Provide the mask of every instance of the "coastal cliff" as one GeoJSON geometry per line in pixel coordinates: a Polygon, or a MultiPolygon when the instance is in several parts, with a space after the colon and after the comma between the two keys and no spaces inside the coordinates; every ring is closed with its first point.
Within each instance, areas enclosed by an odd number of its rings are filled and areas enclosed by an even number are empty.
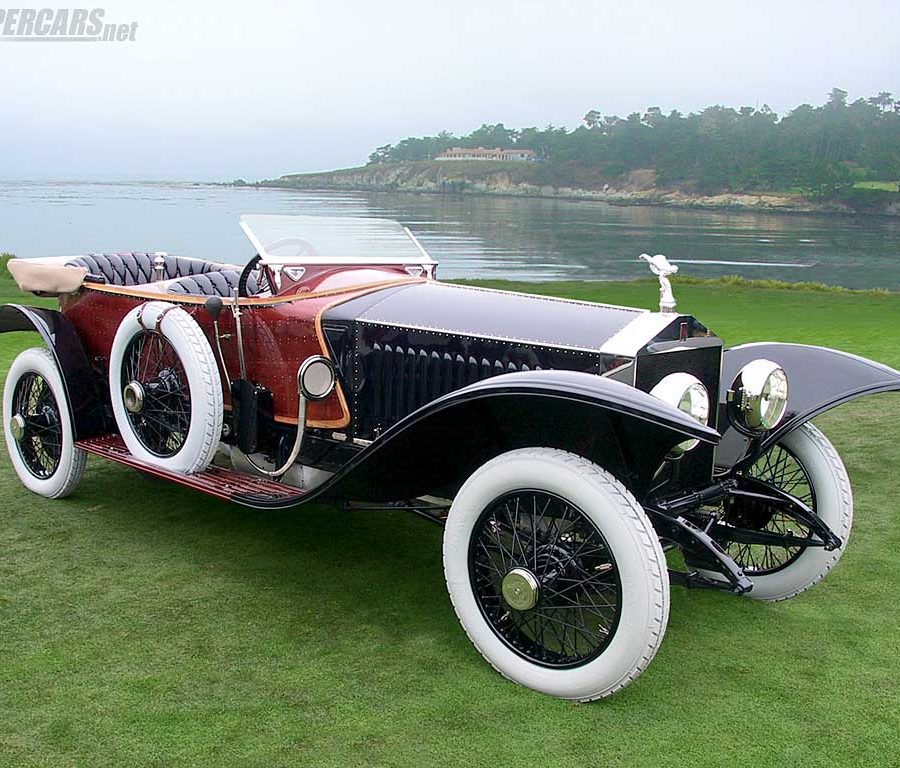
{"type": "Polygon", "coordinates": [[[591,169],[546,164],[474,161],[443,162],[420,161],[405,163],[382,163],[321,173],[293,174],[258,182],[252,186],[298,189],[376,191],[445,194],[476,194],[602,201],[614,205],[650,205],[686,208],[735,209],[780,212],[833,213],[869,213],[900,216],[900,206],[895,195],[876,196],[868,195],[864,201],[814,201],[798,194],[765,192],[757,193],[728,193],[705,195],[681,188],[660,188],[652,169],[637,170],[611,180],[604,179],[591,169]]]}

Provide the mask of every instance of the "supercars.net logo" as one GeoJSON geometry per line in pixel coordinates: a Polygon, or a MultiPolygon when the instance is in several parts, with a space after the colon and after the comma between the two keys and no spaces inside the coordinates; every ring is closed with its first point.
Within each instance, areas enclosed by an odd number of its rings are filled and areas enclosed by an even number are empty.
{"type": "Polygon", "coordinates": [[[123,42],[135,40],[137,22],[121,23],[110,23],[105,20],[105,9],[99,8],[90,9],[78,8],[68,9],[0,8],[0,42],[123,42]]]}

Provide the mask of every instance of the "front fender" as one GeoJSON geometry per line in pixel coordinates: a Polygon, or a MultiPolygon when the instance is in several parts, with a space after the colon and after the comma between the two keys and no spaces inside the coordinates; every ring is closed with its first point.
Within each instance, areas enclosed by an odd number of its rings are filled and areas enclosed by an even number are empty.
{"type": "MultiPolygon", "coordinates": [[[[566,449],[590,459],[618,477],[639,500],[647,493],[653,476],[674,444],[693,438],[708,443],[718,442],[718,433],[650,395],[625,384],[586,373],[548,370],[505,374],[481,381],[435,400],[406,417],[358,454],[326,483],[304,498],[338,497],[372,501],[384,501],[413,498],[428,493],[453,494],[476,468],[496,455],[519,447],[540,446],[566,449]]],[[[287,507],[297,500],[274,504],[287,507]]]]}
{"type": "Polygon", "coordinates": [[[900,372],[880,363],[848,353],[822,347],[782,343],[752,343],[724,350],[720,395],[720,424],[723,428],[722,441],[717,451],[716,464],[723,469],[751,462],[788,433],[827,410],[863,396],[900,390],[900,372]],[[727,392],[742,367],[757,358],[769,359],[782,367],[788,376],[789,394],[787,413],[779,426],[759,439],[748,438],[730,425],[725,410],[727,392]]]}
{"type": "Polygon", "coordinates": [[[92,369],[78,334],[71,322],[60,312],[46,308],[32,307],[15,304],[0,305],[0,333],[23,331],[36,331],[54,357],[65,387],[74,431],[76,439],[85,439],[106,432],[105,408],[99,396],[96,374],[92,369]]]}

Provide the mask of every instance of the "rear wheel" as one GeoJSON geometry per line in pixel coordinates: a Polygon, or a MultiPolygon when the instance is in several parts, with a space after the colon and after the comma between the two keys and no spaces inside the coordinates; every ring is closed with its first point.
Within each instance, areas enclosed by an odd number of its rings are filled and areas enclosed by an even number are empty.
{"type": "Polygon", "coordinates": [[[504,676],[527,687],[566,699],[585,701],[609,696],[632,681],[647,667],[663,638],[668,617],[669,586],[663,553],[656,535],[639,504],[615,478],[587,460],[561,450],[536,448],[511,451],[490,461],[472,475],[455,498],[447,519],[444,540],[444,569],[451,600],[465,631],[483,656],[504,676]]]}
{"type": "Polygon", "coordinates": [[[69,406],[63,381],[53,356],[49,350],[42,348],[32,348],[21,353],[14,361],[7,376],[3,399],[3,417],[6,430],[6,444],[13,467],[24,486],[35,493],[51,499],[63,498],[73,491],[83,476],[87,455],[75,446],[69,406]]]}

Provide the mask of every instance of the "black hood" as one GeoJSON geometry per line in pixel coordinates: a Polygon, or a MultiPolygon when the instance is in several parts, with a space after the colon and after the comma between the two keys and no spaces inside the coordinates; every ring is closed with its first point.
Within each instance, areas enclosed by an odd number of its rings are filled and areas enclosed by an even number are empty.
{"type": "Polygon", "coordinates": [[[612,354],[634,355],[640,347],[649,342],[664,328],[677,320],[679,315],[663,315],[630,308],[434,282],[416,284],[386,289],[341,304],[326,311],[324,319],[422,330],[556,348],[597,353],[608,351],[612,354]],[[625,341],[628,336],[635,348],[629,353],[627,343],[620,344],[621,349],[604,349],[611,340],[625,341]]]}

